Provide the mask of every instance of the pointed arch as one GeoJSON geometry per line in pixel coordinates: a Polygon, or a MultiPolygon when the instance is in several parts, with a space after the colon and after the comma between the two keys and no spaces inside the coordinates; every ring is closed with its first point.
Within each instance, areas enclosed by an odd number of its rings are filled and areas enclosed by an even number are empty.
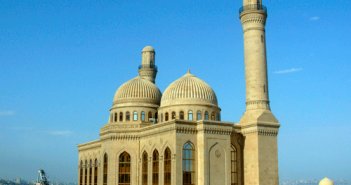
{"type": "Polygon", "coordinates": [[[84,184],[87,185],[87,181],[88,171],[88,162],[89,161],[85,160],[85,164],[84,177],[84,184]]]}
{"type": "Polygon", "coordinates": [[[93,185],[97,185],[98,179],[98,161],[99,160],[95,159],[94,164],[94,181],[93,185]]]}
{"type": "Polygon", "coordinates": [[[92,185],[92,169],[93,171],[92,166],[92,161],[90,158],[89,165],[89,180],[88,184],[91,185],[92,185]]]}
{"type": "Polygon", "coordinates": [[[119,160],[118,181],[118,185],[130,185],[131,183],[131,157],[129,153],[125,152],[124,152],[119,156],[119,160]]]}
{"type": "Polygon", "coordinates": [[[83,185],[83,174],[84,176],[83,172],[84,174],[83,169],[83,165],[84,165],[82,160],[80,161],[79,170],[79,185],[83,185]]]}
{"type": "Polygon", "coordinates": [[[183,163],[182,169],[183,173],[183,185],[193,185],[195,181],[194,179],[195,177],[195,169],[194,164],[195,159],[194,155],[195,149],[194,144],[189,141],[183,145],[182,159],[183,163]]]}
{"type": "Polygon", "coordinates": [[[108,157],[107,153],[105,153],[103,159],[103,185],[107,185],[108,169],[108,157]]]}
{"type": "Polygon", "coordinates": [[[142,157],[142,185],[147,185],[148,183],[148,155],[146,151],[144,151],[142,157]]]}
{"type": "Polygon", "coordinates": [[[168,147],[165,149],[164,156],[164,185],[171,185],[171,176],[172,172],[171,169],[172,171],[171,161],[172,163],[171,158],[171,151],[168,147]]]}
{"type": "Polygon", "coordinates": [[[234,185],[238,185],[238,180],[239,182],[238,175],[238,168],[239,170],[238,166],[239,162],[238,164],[238,153],[236,148],[233,144],[231,147],[231,184],[234,185]]]}
{"type": "Polygon", "coordinates": [[[159,185],[159,152],[155,149],[153,153],[152,160],[152,185],[159,185]]]}

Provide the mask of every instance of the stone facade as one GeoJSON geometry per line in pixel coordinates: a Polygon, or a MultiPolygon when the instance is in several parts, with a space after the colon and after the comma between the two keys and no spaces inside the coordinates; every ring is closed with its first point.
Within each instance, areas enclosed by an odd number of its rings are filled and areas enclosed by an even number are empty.
{"type": "Polygon", "coordinates": [[[267,16],[267,9],[257,0],[244,0],[244,5],[240,10],[240,18],[243,26],[244,38],[246,93],[246,110],[239,123],[221,122],[221,110],[218,104],[216,94],[209,85],[188,71],[185,75],[172,83],[162,95],[155,83],[158,68],[155,64],[155,50],[149,45],[142,50],[142,61],[139,67],[139,75],[123,84],[116,92],[110,112],[109,121],[100,129],[100,138],[95,141],[78,145],[79,158],[78,171],[78,185],[85,185],[245,185],[278,185],[278,169],[277,138],[279,127],[279,123],[272,113],[269,104],[265,35],[265,24],[267,16]]]}

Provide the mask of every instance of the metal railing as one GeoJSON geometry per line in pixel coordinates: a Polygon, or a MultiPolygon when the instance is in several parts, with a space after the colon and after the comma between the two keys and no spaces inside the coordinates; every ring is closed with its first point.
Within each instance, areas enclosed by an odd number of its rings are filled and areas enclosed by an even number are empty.
{"type": "Polygon", "coordinates": [[[141,64],[143,65],[139,65],[138,69],[144,68],[148,68],[155,69],[157,70],[157,66],[156,65],[148,64],[141,64]]]}
{"type": "Polygon", "coordinates": [[[262,11],[265,13],[267,13],[267,9],[264,5],[260,4],[249,4],[251,5],[246,5],[241,7],[239,10],[239,14],[240,14],[245,11],[253,11],[257,10],[262,11]]]}

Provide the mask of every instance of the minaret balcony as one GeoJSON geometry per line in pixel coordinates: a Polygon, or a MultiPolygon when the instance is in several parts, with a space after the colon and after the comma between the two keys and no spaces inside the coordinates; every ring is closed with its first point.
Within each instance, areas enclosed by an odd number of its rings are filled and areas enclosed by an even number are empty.
{"type": "Polygon", "coordinates": [[[157,72],[157,66],[152,64],[142,64],[141,66],[140,64],[138,68],[139,70],[143,68],[146,69],[144,68],[149,69],[155,69],[157,72]]]}
{"type": "Polygon", "coordinates": [[[265,14],[267,14],[267,9],[264,5],[260,4],[251,4],[243,6],[239,9],[239,15],[240,15],[245,12],[245,13],[250,12],[257,12],[255,11],[261,12],[265,14]]]}

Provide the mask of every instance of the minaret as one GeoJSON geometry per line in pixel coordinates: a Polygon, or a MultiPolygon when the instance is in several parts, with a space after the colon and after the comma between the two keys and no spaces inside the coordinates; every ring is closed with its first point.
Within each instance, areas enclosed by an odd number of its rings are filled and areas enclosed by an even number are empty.
{"type": "Polygon", "coordinates": [[[155,64],[155,51],[153,47],[151,46],[147,46],[143,48],[142,53],[142,63],[139,67],[139,76],[154,83],[155,83],[155,80],[157,72],[157,67],[155,64]]]}
{"type": "Polygon", "coordinates": [[[267,68],[266,51],[265,26],[267,15],[267,9],[262,4],[262,0],[243,0],[243,7],[239,9],[240,19],[242,24],[244,37],[244,54],[246,89],[246,110],[240,121],[242,132],[245,138],[244,157],[244,185],[279,185],[278,170],[277,137],[279,127],[279,123],[270,110],[268,90],[267,68]]]}

